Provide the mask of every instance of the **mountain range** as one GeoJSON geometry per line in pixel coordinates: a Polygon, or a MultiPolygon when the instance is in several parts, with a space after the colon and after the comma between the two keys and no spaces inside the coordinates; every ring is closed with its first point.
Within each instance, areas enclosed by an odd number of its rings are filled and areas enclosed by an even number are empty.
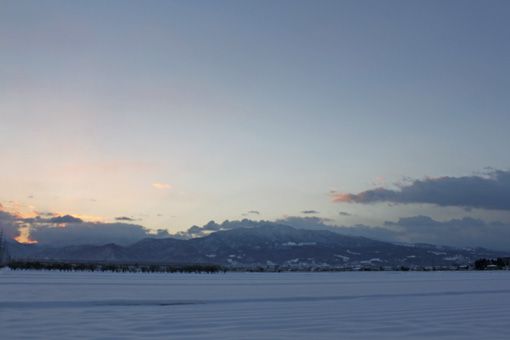
{"type": "Polygon", "coordinates": [[[18,260],[38,260],[127,263],[208,263],[234,267],[281,266],[289,268],[332,267],[336,268],[369,267],[393,267],[400,266],[413,267],[466,265],[479,258],[491,258],[510,255],[506,253],[479,248],[457,248],[424,244],[397,244],[375,240],[363,237],[348,236],[325,230],[317,230],[297,229],[289,226],[269,223],[268,224],[250,228],[241,228],[214,232],[206,236],[187,240],[172,238],[147,238],[127,246],[122,246],[111,243],[102,245],[80,245],[56,247],[8,242],[7,247],[11,257],[18,260]]]}

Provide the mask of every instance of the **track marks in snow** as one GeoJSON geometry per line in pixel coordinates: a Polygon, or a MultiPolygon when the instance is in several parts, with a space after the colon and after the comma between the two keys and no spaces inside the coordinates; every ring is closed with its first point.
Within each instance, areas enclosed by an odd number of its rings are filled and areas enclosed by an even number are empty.
{"type": "Polygon", "coordinates": [[[281,339],[368,339],[460,339],[510,339],[510,288],[510,273],[473,273],[467,272],[433,273],[325,273],[190,275],[139,275],[79,273],[24,273],[8,272],[1,276],[0,303],[0,325],[6,338],[119,338],[237,339],[241,338],[258,339],[276,338],[281,339]],[[14,282],[25,282],[21,286],[14,282]]]}

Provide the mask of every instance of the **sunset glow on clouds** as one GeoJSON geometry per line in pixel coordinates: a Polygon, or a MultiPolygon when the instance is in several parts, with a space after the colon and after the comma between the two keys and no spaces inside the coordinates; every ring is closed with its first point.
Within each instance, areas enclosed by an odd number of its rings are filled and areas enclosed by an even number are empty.
{"type": "Polygon", "coordinates": [[[173,187],[169,184],[160,182],[155,182],[151,185],[155,188],[159,190],[168,190],[172,188],[173,187]]]}
{"type": "MultiPolygon", "coordinates": [[[[197,6],[185,1],[156,1],[149,4],[127,0],[122,6],[109,2],[90,4],[86,1],[64,6],[57,1],[43,4],[37,1],[8,1],[0,12],[0,195],[5,224],[37,217],[46,218],[71,215],[85,222],[65,230],[67,237],[88,230],[99,236],[98,228],[126,228],[122,222],[138,223],[143,232],[131,230],[138,236],[161,229],[174,233],[193,226],[245,217],[274,220],[303,214],[345,223],[375,225],[409,216],[422,215],[443,221],[466,217],[504,223],[510,222],[508,111],[510,60],[508,13],[510,5],[504,1],[485,6],[470,1],[462,6],[446,2],[374,4],[374,11],[355,1],[324,1],[319,7],[314,3],[218,2],[197,6]],[[480,175],[486,166],[495,168],[480,175]],[[342,188],[330,195],[329,188],[342,188]]],[[[43,229],[41,237],[56,237],[56,231],[43,229]]],[[[18,224],[8,231],[12,237],[18,236],[18,224]]]]}
{"type": "Polygon", "coordinates": [[[334,193],[332,197],[333,202],[348,203],[370,203],[387,202],[404,204],[419,203],[424,203],[442,206],[455,206],[470,209],[475,208],[493,210],[510,210],[510,171],[496,170],[491,170],[483,176],[479,175],[456,177],[428,177],[422,180],[415,180],[407,184],[402,184],[398,190],[387,189],[380,187],[355,194],[345,193],[334,193]]]}
{"type": "Polygon", "coordinates": [[[30,228],[27,226],[24,227],[20,227],[19,230],[19,235],[14,238],[17,242],[24,244],[36,244],[39,242],[36,240],[31,239],[30,234],[30,228]]]}

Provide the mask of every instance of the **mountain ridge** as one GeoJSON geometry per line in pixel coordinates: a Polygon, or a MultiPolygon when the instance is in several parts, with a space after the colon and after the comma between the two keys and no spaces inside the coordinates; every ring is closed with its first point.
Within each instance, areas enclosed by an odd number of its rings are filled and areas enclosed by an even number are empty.
{"type": "Polygon", "coordinates": [[[319,230],[299,229],[285,225],[268,223],[260,226],[217,231],[206,236],[186,240],[174,238],[147,238],[127,246],[122,246],[111,243],[103,245],[80,245],[60,247],[47,247],[39,245],[8,244],[9,251],[14,259],[58,260],[65,261],[137,262],[178,263],[210,263],[234,267],[279,266],[293,268],[316,267],[332,267],[337,268],[350,267],[441,266],[466,265],[481,257],[508,256],[508,253],[493,251],[481,248],[467,249],[421,244],[408,244],[404,245],[375,240],[360,236],[351,236],[339,234],[328,230],[319,230]]]}

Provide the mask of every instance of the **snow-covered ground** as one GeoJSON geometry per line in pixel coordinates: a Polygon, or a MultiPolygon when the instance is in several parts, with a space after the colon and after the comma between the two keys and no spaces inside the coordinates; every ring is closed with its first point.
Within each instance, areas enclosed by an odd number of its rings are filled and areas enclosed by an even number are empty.
{"type": "Polygon", "coordinates": [[[126,339],[164,338],[179,339],[401,339],[427,338],[440,339],[510,339],[510,272],[357,272],[335,273],[259,273],[195,274],[123,274],[101,273],[17,272],[4,270],[0,274],[0,339],[66,339],[83,338],[126,339]]]}

